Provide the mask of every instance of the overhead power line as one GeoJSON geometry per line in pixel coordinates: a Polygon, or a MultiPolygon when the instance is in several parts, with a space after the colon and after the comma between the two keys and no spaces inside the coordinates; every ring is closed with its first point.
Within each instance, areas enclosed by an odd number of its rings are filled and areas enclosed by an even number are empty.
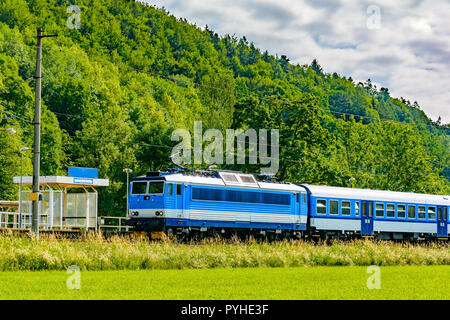
{"type": "Polygon", "coordinates": [[[33,122],[20,117],[10,112],[3,110],[0,109],[0,113],[1,112],[13,118],[26,122],[30,124],[33,124],[33,122]]]}

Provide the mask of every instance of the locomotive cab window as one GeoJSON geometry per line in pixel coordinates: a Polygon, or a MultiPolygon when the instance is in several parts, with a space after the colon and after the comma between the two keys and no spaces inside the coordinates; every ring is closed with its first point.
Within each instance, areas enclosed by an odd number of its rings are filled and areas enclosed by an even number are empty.
{"type": "Polygon", "coordinates": [[[405,218],[406,216],[406,206],[404,205],[398,205],[397,208],[397,217],[400,218],[405,218]]]}
{"type": "Polygon", "coordinates": [[[416,206],[414,205],[408,205],[408,218],[411,219],[415,219],[416,217],[416,206]]]}
{"type": "Polygon", "coordinates": [[[147,182],[133,182],[132,185],[131,190],[131,194],[135,195],[146,194],[147,192],[147,182]]]}
{"type": "Polygon", "coordinates": [[[163,182],[157,181],[159,182],[150,182],[149,185],[149,194],[163,194],[164,192],[164,182],[163,182]]]}
{"type": "Polygon", "coordinates": [[[378,217],[384,217],[384,204],[378,203],[377,202],[376,207],[375,216],[378,217]]]}
{"type": "Polygon", "coordinates": [[[168,184],[168,195],[171,196],[173,195],[173,184],[168,184]]]}
{"type": "Polygon", "coordinates": [[[325,200],[317,200],[316,205],[317,214],[326,214],[327,212],[327,201],[325,200]]]}
{"type": "Polygon", "coordinates": [[[330,200],[329,203],[330,208],[329,209],[329,213],[332,215],[338,215],[339,213],[339,201],[335,200],[330,200]]]}
{"type": "Polygon", "coordinates": [[[177,191],[177,195],[181,195],[182,194],[182,190],[181,185],[177,184],[179,185],[175,185],[178,187],[176,187],[177,191]]]}

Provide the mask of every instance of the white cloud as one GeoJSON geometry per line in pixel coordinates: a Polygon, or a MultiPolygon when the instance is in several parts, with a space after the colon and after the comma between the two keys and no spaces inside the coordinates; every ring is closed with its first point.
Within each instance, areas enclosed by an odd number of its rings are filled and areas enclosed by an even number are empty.
{"type": "Polygon", "coordinates": [[[150,4],[165,8],[177,17],[187,18],[190,22],[202,27],[207,25],[217,33],[244,36],[262,50],[268,50],[271,54],[287,55],[293,63],[309,63],[316,57],[326,72],[337,72],[343,75],[350,76],[356,81],[364,81],[369,78],[380,85],[389,88],[394,97],[402,96],[411,101],[417,100],[429,117],[436,119],[440,115],[446,123],[450,122],[450,20],[450,2],[446,0],[401,0],[397,1],[383,0],[362,1],[350,0],[246,0],[144,0],[150,4]],[[378,20],[377,12],[366,10],[372,5],[378,6],[380,15],[378,20]],[[368,29],[368,23],[372,26],[374,21],[379,23],[379,28],[368,29]]]}

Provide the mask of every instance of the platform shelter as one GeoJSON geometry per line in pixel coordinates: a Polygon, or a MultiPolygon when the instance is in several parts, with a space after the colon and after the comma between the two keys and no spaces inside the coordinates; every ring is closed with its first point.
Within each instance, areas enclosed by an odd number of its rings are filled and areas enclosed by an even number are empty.
{"type": "MultiPolygon", "coordinates": [[[[96,188],[109,186],[109,180],[105,179],[98,179],[98,169],[69,167],[69,176],[40,176],[40,208],[39,227],[45,229],[92,229],[97,230],[98,204],[98,193],[96,188]]],[[[22,213],[19,218],[22,228],[31,227],[32,207],[32,201],[30,201],[31,190],[22,190],[22,202],[20,205],[22,213]]],[[[22,179],[22,185],[24,189],[32,185],[32,177],[25,175],[22,179]]],[[[14,178],[14,184],[21,184],[21,176],[14,178]]]]}

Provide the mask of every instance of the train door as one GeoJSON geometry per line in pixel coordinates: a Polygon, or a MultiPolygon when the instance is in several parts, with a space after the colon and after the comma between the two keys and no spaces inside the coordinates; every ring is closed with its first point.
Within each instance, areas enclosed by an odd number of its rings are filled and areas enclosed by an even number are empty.
{"type": "Polygon", "coordinates": [[[442,206],[438,206],[437,211],[437,237],[448,237],[448,227],[447,223],[448,215],[448,211],[447,207],[442,206]]]}
{"type": "Polygon", "coordinates": [[[184,191],[183,185],[179,184],[176,184],[175,191],[175,204],[176,214],[177,218],[181,218],[183,217],[184,209],[184,191]]]}
{"type": "Polygon", "coordinates": [[[364,236],[368,236],[373,235],[373,202],[371,201],[362,201],[361,210],[361,235],[364,236]]]}
{"type": "Polygon", "coordinates": [[[298,224],[299,223],[300,223],[301,204],[301,198],[302,194],[300,193],[296,193],[295,196],[294,217],[294,223],[298,224]]]}

